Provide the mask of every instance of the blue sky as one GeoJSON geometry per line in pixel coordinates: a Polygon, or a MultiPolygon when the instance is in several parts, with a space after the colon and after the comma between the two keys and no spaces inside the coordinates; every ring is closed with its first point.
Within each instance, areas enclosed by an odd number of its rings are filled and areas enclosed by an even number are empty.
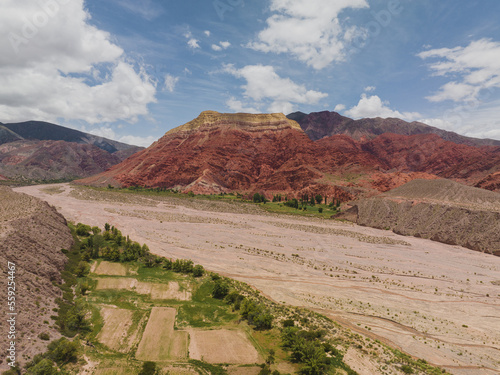
{"type": "Polygon", "coordinates": [[[333,110],[350,117],[399,117],[409,121],[419,121],[470,136],[500,139],[500,2],[495,0],[468,1],[444,0],[206,0],[105,0],[4,0],[0,6],[0,122],[14,122],[34,119],[54,122],[126,142],[146,146],[170,129],[188,122],[204,110],[224,112],[311,112],[333,110]]]}

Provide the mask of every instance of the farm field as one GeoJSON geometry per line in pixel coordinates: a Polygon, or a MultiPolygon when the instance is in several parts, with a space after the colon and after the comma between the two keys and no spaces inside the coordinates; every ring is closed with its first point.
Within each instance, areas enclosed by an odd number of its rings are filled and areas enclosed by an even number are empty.
{"type": "Polygon", "coordinates": [[[157,307],[153,307],[146,327],[136,353],[136,358],[143,361],[165,361],[186,359],[188,350],[188,333],[185,331],[174,331],[176,311],[174,308],[157,307]]]}
{"type": "MultiPolygon", "coordinates": [[[[249,284],[277,303],[313,309],[363,337],[382,342],[458,375],[496,375],[500,366],[500,327],[497,322],[500,306],[500,258],[458,247],[416,238],[399,236],[391,232],[322,219],[271,214],[259,209],[257,205],[101,191],[63,184],[47,195],[38,185],[14,189],[36,196],[52,204],[69,220],[102,227],[105,222],[118,227],[137,241],[147,244],[153,253],[172,258],[190,259],[210,270],[249,284]]],[[[187,301],[177,301],[177,319],[180,330],[188,327],[203,328],[204,319],[212,313],[201,311],[196,319],[187,301]]],[[[345,361],[360,374],[372,375],[385,373],[367,358],[348,352],[345,361]]],[[[115,301],[107,290],[96,290],[106,303],[111,305],[115,301]]]]}
{"type": "Polygon", "coordinates": [[[219,330],[189,330],[190,341],[189,346],[190,357],[199,360],[203,359],[209,363],[251,364],[260,363],[263,361],[243,330],[227,330],[221,329],[219,330]]]}

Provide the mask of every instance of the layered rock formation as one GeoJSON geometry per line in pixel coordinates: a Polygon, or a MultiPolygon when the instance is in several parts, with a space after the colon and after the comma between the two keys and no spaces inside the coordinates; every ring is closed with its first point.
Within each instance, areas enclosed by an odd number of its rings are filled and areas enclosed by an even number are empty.
{"type": "Polygon", "coordinates": [[[297,123],[280,114],[261,115],[239,114],[222,114],[208,110],[194,120],[168,132],[149,148],[134,155],[124,162],[99,175],[78,182],[96,185],[163,187],[198,193],[245,192],[259,191],[270,195],[278,192],[298,195],[304,192],[333,196],[346,201],[360,195],[368,195],[386,191],[418,178],[433,179],[440,177],[455,179],[473,185],[500,169],[500,147],[487,146],[477,147],[446,141],[434,134],[400,135],[386,133],[371,140],[359,141],[345,135],[335,135],[312,142],[297,123]]]}
{"type": "Polygon", "coordinates": [[[93,145],[73,143],[62,141],[29,141],[23,140],[0,145],[0,172],[5,176],[16,179],[41,180],[69,179],[85,177],[100,173],[123,160],[117,156],[109,153],[93,145]]]}
{"type": "MultiPolygon", "coordinates": [[[[48,341],[41,340],[38,336],[42,333],[48,333],[52,341],[60,336],[56,329],[50,316],[56,314],[51,310],[57,307],[55,299],[61,297],[62,293],[60,289],[52,283],[61,283],[61,274],[67,258],[60,250],[64,248],[69,249],[72,244],[73,240],[65,219],[46,203],[27,195],[12,192],[9,188],[0,186],[0,265],[4,287],[0,289],[0,300],[3,301],[2,313],[6,313],[7,303],[7,267],[8,261],[14,263],[16,268],[15,276],[16,296],[16,338],[17,360],[22,364],[26,363],[26,357],[45,351],[48,341]]],[[[8,339],[6,329],[4,334],[0,336],[0,345],[6,353],[8,339]]],[[[4,354],[0,368],[7,370],[4,354]]]]}
{"type": "Polygon", "coordinates": [[[444,140],[459,144],[463,144],[471,146],[500,146],[500,141],[489,139],[480,139],[462,136],[453,132],[448,131],[437,128],[418,122],[407,122],[403,120],[395,118],[367,118],[355,120],[342,116],[335,112],[324,111],[315,113],[305,114],[301,112],[296,112],[288,115],[287,117],[298,122],[301,127],[312,140],[316,140],[334,135],[342,134],[351,137],[356,140],[369,140],[385,133],[390,133],[402,135],[435,134],[444,140]]]}
{"type": "Polygon", "coordinates": [[[463,185],[449,180],[441,179],[437,180],[415,180],[391,191],[372,198],[355,201],[347,212],[337,215],[338,218],[349,220],[361,225],[382,229],[389,229],[399,234],[425,238],[444,243],[466,247],[470,249],[489,253],[500,256],[500,194],[463,185]]]}
{"type": "MultiPolygon", "coordinates": [[[[215,193],[235,191],[268,191],[295,192],[316,185],[317,189],[329,187],[316,182],[323,175],[315,166],[318,155],[312,141],[306,136],[297,123],[288,119],[282,114],[253,115],[249,114],[222,114],[207,110],[194,120],[167,133],[149,148],[130,157],[127,161],[112,168],[103,174],[79,181],[84,184],[127,186],[137,185],[141,186],[174,188],[197,193],[215,193]]],[[[344,192],[346,199],[351,197],[348,193],[344,192]]]]}
{"type": "Polygon", "coordinates": [[[63,179],[67,180],[85,177],[99,173],[120,162],[143,148],[122,143],[46,122],[30,121],[22,123],[0,124],[0,173],[10,178],[21,180],[50,180],[63,179]]]}

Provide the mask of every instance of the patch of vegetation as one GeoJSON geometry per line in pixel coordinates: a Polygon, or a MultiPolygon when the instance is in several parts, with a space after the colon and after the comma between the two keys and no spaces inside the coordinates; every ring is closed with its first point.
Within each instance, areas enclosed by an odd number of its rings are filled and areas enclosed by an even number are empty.
{"type": "Polygon", "coordinates": [[[223,366],[210,364],[202,361],[191,359],[190,358],[189,363],[195,367],[195,368],[203,370],[207,373],[211,374],[212,375],[226,375],[229,373],[222,367],[223,366]]]}

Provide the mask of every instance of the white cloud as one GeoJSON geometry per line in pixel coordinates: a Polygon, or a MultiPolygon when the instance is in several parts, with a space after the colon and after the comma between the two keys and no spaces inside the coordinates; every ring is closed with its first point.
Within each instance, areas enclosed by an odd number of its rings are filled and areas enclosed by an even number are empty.
{"type": "Polygon", "coordinates": [[[500,112],[500,100],[496,100],[489,103],[483,104],[478,102],[462,104],[456,106],[445,111],[439,117],[420,119],[419,121],[438,128],[455,132],[467,136],[479,138],[487,138],[500,139],[500,120],[498,116],[500,112]]]}
{"type": "Polygon", "coordinates": [[[311,90],[307,90],[305,86],[296,84],[290,78],[282,78],[277,74],[272,66],[254,65],[245,66],[243,69],[237,69],[232,65],[226,65],[224,69],[227,72],[238,78],[245,79],[247,83],[242,86],[246,98],[256,103],[254,106],[260,107],[261,104],[267,104],[269,112],[279,112],[288,113],[293,111],[294,108],[293,103],[308,104],[316,104],[322,99],[328,96],[328,94],[311,90]]]}
{"type": "Polygon", "coordinates": [[[192,39],[189,39],[187,43],[189,47],[195,49],[200,48],[199,43],[200,42],[196,39],[194,38],[190,38],[192,39]]]}
{"type": "Polygon", "coordinates": [[[89,24],[90,16],[85,9],[83,0],[55,0],[51,2],[36,2],[29,0],[4,1],[0,15],[0,35],[7,36],[0,39],[0,118],[4,121],[17,121],[35,119],[57,122],[57,119],[82,120],[89,123],[112,122],[119,120],[137,121],[138,116],[149,114],[147,105],[155,101],[156,89],[149,76],[142,70],[136,71],[132,65],[126,61],[123,50],[112,42],[111,35],[89,24]]]}
{"type": "Polygon", "coordinates": [[[113,0],[114,3],[126,9],[133,14],[137,14],[148,20],[152,20],[164,13],[164,8],[151,0],[113,0]]]}
{"type": "Polygon", "coordinates": [[[372,92],[376,90],[376,87],[372,86],[368,86],[364,88],[364,91],[367,92],[372,92]]]}
{"type": "Polygon", "coordinates": [[[205,30],[207,31],[204,31],[204,34],[208,37],[210,37],[211,33],[209,30],[205,30]]]}
{"type": "Polygon", "coordinates": [[[174,91],[176,85],[179,80],[179,77],[175,77],[169,74],[166,74],[165,79],[164,87],[167,91],[172,92],[174,91]]]}
{"type": "Polygon", "coordinates": [[[213,50],[217,51],[221,51],[221,50],[229,48],[231,45],[231,43],[227,41],[220,41],[218,45],[214,44],[211,46],[213,50]]]}
{"type": "Polygon", "coordinates": [[[478,100],[481,91],[487,89],[500,88],[500,42],[496,42],[488,39],[482,39],[472,42],[466,47],[444,48],[425,51],[418,54],[421,59],[438,59],[429,66],[436,76],[448,76],[453,77],[451,81],[441,87],[437,93],[426,98],[433,102],[438,102],[447,100],[451,100],[457,102],[478,100]]]}
{"type": "Polygon", "coordinates": [[[103,126],[89,129],[85,126],[75,127],[69,124],[65,124],[64,126],[73,128],[87,133],[106,138],[114,140],[131,145],[147,147],[157,140],[155,137],[151,136],[143,137],[139,136],[129,135],[122,136],[118,135],[112,127],[108,125],[103,126]]]}
{"type": "Polygon", "coordinates": [[[345,110],[346,108],[347,107],[343,104],[338,104],[334,109],[335,112],[341,112],[345,110]]]}
{"type": "Polygon", "coordinates": [[[387,118],[398,118],[409,121],[413,121],[422,117],[419,113],[413,112],[400,112],[396,110],[393,110],[388,107],[389,103],[388,102],[384,102],[377,96],[367,96],[366,94],[362,94],[360,100],[357,105],[346,111],[344,114],[355,119],[364,118],[372,118],[376,117],[387,118]]]}
{"type": "Polygon", "coordinates": [[[316,69],[321,69],[336,61],[341,61],[345,58],[346,50],[346,45],[356,33],[355,28],[351,27],[344,30],[339,19],[339,15],[344,9],[353,8],[365,8],[369,6],[366,0],[310,0],[306,2],[302,0],[271,0],[271,10],[275,13],[267,19],[267,27],[258,34],[257,41],[248,44],[248,47],[264,52],[285,53],[293,55],[297,59],[306,63],[316,69]]]}
{"type": "Polygon", "coordinates": [[[233,111],[235,112],[246,113],[257,113],[261,112],[257,109],[252,107],[245,107],[243,103],[232,96],[231,98],[226,101],[226,105],[233,111]]]}
{"type": "Polygon", "coordinates": [[[158,139],[152,136],[143,137],[130,135],[126,135],[128,136],[123,136],[118,138],[118,141],[121,142],[131,145],[141,146],[144,147],[148,147],[154,142],[158,139]]]}

